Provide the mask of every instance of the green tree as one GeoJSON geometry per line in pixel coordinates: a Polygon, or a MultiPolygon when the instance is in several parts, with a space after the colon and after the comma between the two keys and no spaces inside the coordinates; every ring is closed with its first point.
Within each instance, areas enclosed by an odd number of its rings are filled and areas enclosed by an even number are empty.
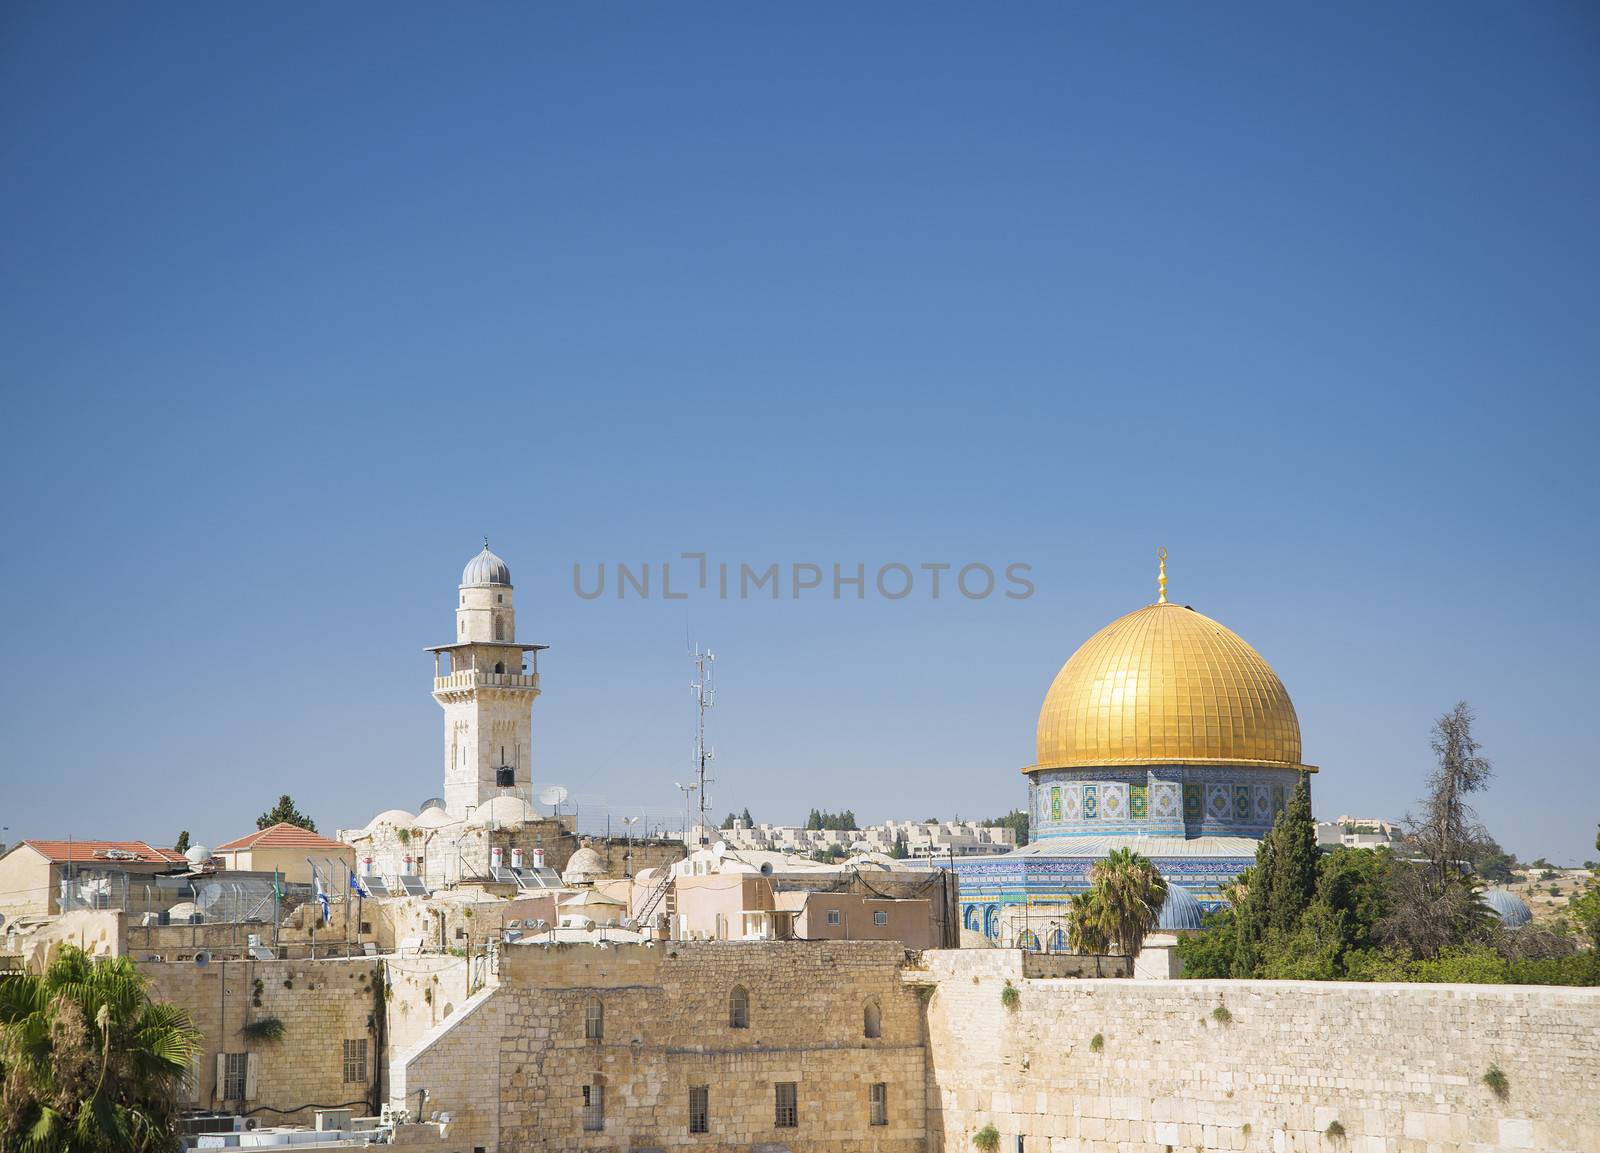
{"type": "Polygon", "coordinates": [[[741,818],[746,827],[753,827],[754,823],[749,808],[745,807],[741,815],[741,818]]]}
{"type": "Polygon", "coordinates": [[[67,944],[42,975],[18,974],[0,982],[0,1148],[41,1153],[165,1153],[183,1148],[177,1129],[179,1090],[201,1048],[201,1037],[181,1008],[151,1000],[146,982],[129,957],[95,961],[78,948],[67,944]]]}
{"type": "Polygon", "coordinates": [[[186,830],[181,830],[174,844],[174,850],[179,853],[186,853],[190,845],[190,833],[186,830]]]}
{"type": "Polygon", "coordinates": [[[1234,909],[1226,909],[1205,915],[1203,932],[1180,935],[1175,951],[1183,962],[1182,974],[1185,978],[1200,979],[1229,978],[1232,974],[1236,925],[1234,909]]]}
{"type": "Polygon", "coordinates": [[[897,833],[888,855],[893,859],[902,860],[909,856],[909,851],[907,841],[903,833],[897,833]]]}
{"type": "Polygon", "coordinates": [[[732,829],[737,819],[736,815],[730,812],[719,827],[725,830],[732,829]]]}
{"type": "Polygon", "coordinates": [[[1301,773],[1287,810],[1277,818],[1270,836],[1274,841],[1269,889],[1266,898],[1267,927],[1283,934],[1294,933],[1315,895],[1318,878],[1319,852],[1309,790],[1309,774],[1301,773]]]}
{"type": "Polygon", "coordinates": [[[1113,948],[1121,955],[1132,956],[1137,953],[1144,939],[1154,927],[1167,893],[1167,883],[1149,859],[1126,848],[1114,850],[1091,869],[1091,886],[1081,901],[1075,896],[1069,914],[1069,934],[1085,945],[1101,945],[1113,948]]]}
{"type": "Polygon", "coordinates": [[[272,808],[257,818],[257,830],[269,828],[276,824],[287,823],[315,832],[316,828],[315,822],[307,815],[298,810],[289,794],[283,794],[272,808]]]}
{"type": "Polygon", "coordinates": [[[1585,893],[1568,904],[1567,912],[1580,933],[1588,938],[1592,950],[1600,951],[1600,884],[1591,883],[1585,893]]]}

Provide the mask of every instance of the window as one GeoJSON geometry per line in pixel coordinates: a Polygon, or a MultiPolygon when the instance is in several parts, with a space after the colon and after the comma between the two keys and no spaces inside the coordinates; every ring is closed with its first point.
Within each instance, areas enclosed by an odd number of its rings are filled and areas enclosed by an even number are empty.
{"type": "Polygon", "coordinates": [[[864,1009],[864,1021],[863,1028],[864,1036],[868,1038],[881,1038],[881,1009],[876,999],[869,999],[866,1003],[864,1009]]]}
{"type": "Polygon", "coordinates": [[[226,1053],[224,1057],[224,1075],[221,1096],[225,1101],[240,1101],[244,1100],[249,1055],[245,1053],[226,1053]]]}
{"type": "Polygon", "coordinates": [[[365,1084],[368,1080],[368,1042],[366,1038],[348,1039],[343,1042],[343,1081],[347,1084],[365,1084]]]}
{"type": "Polygon", "coordinates": [[[731,992],[729,1002],[729,1027],[737,1029],[747,1029],[749,1025],[749,995],[743,986],[735,986],[731,992]]]}
{"type": "Polygon", "coordinates": [[[1015,1138],[1015,1153],[1025,1153],[1025,1139],[1024,1135],[1018,1134],[1015,1138]]]}
{"type": "Polygon", "coordinates": [[[831,926],[841,924],[841,915],[839,909],[831,909],[827,911],[826,923],[831,926]]]}
{"type": "Polygon", "coordinates": [[[709,1132],[709,1086],[692,1086],[689,1091],[689,1133],[694,1134],[704,1134],[709,1132]]]}
{"type": "Polygon", "coordinates": [[[603,1004],[597,999],[591,999],[586,1007],[585,1020],[585,1039],[591,1041],[600,1041],[603,1037],[603,1004]]]}
{"type": "Polygon", "coordinates": [[[604,1127],[604,1085],[597,1082],[582,1087],[583,1097],[583,1130],[588,1131],[602,1131],[604,1127]]]}
{"type": "Polygon", "coordinates": [[[869,1089],[869,1124],[873,1126],[887,1126],[887,1083],[872,1083],[869,1089]]]}
{"type": "Polygon", "coordinates": [[[888,915],[886,911],[882,910],[878,910],[873,912],[873,921],[876,926],[882,927],[888,925],[888,915]]]}
{"type": "Polygon", "coordinates": [[[775,1084],[775,1128],[794,1128],[798,1127],[797,1108],[797,1082],[784,1082],[775,1084]]]}

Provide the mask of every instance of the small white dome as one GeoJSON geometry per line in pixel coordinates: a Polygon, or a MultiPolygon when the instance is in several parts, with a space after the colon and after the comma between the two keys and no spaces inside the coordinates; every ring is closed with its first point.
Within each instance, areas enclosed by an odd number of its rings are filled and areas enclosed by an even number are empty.
{"type": "Polygon", "coordinates": [[[407,811],[396,808],[384,811],[375,816],[365,827],[363,831],[370,834],[383,825],[388,825],[398,828],[409,828],[415,823],[415,816],[407,811]]]}
{"type": "Polygon", "coordinates": [[[503,560],[491,552],[485,537],[484,549],[467,563],[463,571],[461,586],[501,585],[509,587],[511,583],[509,568],[503,560]]]}
{"type": "Polygon", "coordinates": [[[432,830],[456,823],[457,819],[450,816],[444,809],[437,807],[428,807],[421,811],[413,820],[412,826],[419,829],[432,830]]]}
{"type": "Polygon", "coordinates": [[[184,854],[186,860],[190,866],[198,868],[204,865],[212,856],[211,849],[201,844],[196,844],[188,848],[184,854]]]}
{"type": "Polygon", "coordinates": [[[602,859],[594,849],[584,846],[577,850],[569,860],[562,874],[562,880],[568,884],[584,883],[605,877],[606,871],[602,859]]]}
{"type": "Polygon", "coordinates": [[[522,798],[512,795],[505,795],[495,797],[476,808],[467,820],[467,827],[474,828],[515,826],[539,819],[536,811],[522,798]]]}

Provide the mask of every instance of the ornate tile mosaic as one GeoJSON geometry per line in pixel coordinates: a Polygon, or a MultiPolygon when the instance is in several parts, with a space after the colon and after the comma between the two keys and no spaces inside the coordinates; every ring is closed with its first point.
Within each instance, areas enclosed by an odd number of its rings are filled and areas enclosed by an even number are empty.
{"type": "Polygon", "coordinates": [[[1135,784],[1129,787],[1129,817],[1134,820],[1147,820],[1149,816],[1149,805],[1148,786],[1135,784]]]}
{"type": "Polygon", "coordinates": [[[1152,787],[1150,805],[1152,815],[1158,819],[1170,819],[1178,814],[1181,801],[1181,789],[1178,782],[1158,782],[1152,787]]]}
{"type": "Polygon", "coordinates": [[[1254,785],[1253,790],[1254,809],[1253,814],[1255,821],[1264,822],[1268,820],[1271,814],[1271,801],[1270,788],[1265,785],[1254,785]]]}
{"type": "Polygon", "coordinates": [[[1050,812],[1052,821],[1059,821],[1062,817],[1062,789],[1058,786],[1053,786],[1050,790],[1050,812]]]}
{"type": "Polygon", "coordinates": [[[1231,787],[1225,783],[1207,783],[1206,788],[1206,810],[1208,815],[1214,819],[1225,820],[1231,815],[1233,806],[1231,787]]]}
{"type": "Polygon", "coordinates": [[[1128,785],[1119,783],[1106,783],[1100,787],[1100,807],[1103,818],[1107,820],[1123,820],[1128,814],[1128,785]]]}
{"type": "Polygon", "coordinates": [[[1071,821],[1078,821],[1082,815],[1082,808],[1080,786],[1072,785],[1064,788],[1062,803],[1063,813],[1066,820],[1071,821]]]}
{"type": "Polygon", "coordinates": [[[1233,790],[1234,794],[1234,818],[1241,821],[1249,819],[1251,814],[1251,787],[1247,785],[1235,785],[1233,790]]]}
{"type": "Polygon", "coordinates": [[[1183,815],[1186,822],[1200,822],[1204,815],[1204,807],[1202,785],[1197,782],[1184,782],[1183,787],[1183,815]]]}
{"type": "Polygon", "coordinates": [[[1093,784],[1084,784],[1082,788],[1083,817],[1087,820],[1097,819],[1099,814],[1098,795],[1098,786],[1093,784]]]}
{"type": "Polygon", "coordinates": [[[1285,810],[1286,806],[1286,791],[1284,786],[1275,784],[1272,788],[1272,813],[1275,815],[1285,810]]]}

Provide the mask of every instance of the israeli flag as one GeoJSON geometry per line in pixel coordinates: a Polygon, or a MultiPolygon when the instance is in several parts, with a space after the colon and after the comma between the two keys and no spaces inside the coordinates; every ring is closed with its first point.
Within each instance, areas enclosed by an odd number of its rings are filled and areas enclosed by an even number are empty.
{"type": "Polygon", "coordinates": [[[319,873],[313,870],[314,885],[317,898],[321,905],[323,921],[327,923],[331,922],[330,901],[324,889],[319,873]]]}
{"type": "Polygon", "coordinates": [[[352,871],[349,875],[349,888],[362,898],[370,898],[371,895],[360,882],[356,875],[352,871]]]}

